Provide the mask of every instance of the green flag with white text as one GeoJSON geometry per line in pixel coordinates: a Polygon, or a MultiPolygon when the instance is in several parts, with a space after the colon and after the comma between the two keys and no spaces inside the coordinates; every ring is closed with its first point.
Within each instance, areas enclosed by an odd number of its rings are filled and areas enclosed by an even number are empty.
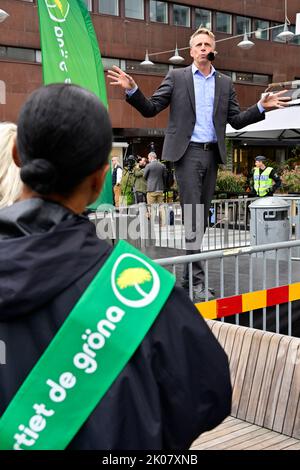
{"type": "MultiPolygon", "coordinates": [[[[40,28],[44,84],[57,83],[71,83],[79,85],[95,93],[107,108],[107,102],[106,87],[103,67],[97,39],[89,13],[83,0],[38,0],[38,5],[40,28]]],[[[111,174],[109,173],[106,178],[103,190],[99,198],[91,207],[95,208],[101,203],[112,203],[112,195],[111,174]]]]}

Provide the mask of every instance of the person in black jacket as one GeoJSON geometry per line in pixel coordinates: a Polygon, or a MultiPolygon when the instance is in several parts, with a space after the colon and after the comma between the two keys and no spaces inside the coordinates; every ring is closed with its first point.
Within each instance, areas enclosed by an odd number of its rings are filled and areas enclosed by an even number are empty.
{"type": "MultiPolygon", "coordinates": [[[[21,111],[18,124],[17,144],[14,148],[14,159],[21,167],[21,178],[24,184],[20,201],[0,212],[0,338],[6,346],[7,363],[0,366],[0,417],[19,388],[68,316],[73,307],[111,253],[111,247],[96,236],[94,225],[82,213],[86,206],[96,199],[100,191],[108,165],[108,156],[111,148],[112,132],[107,112],[95,95],[77,86],[64,84],[57,84],[39,88],[31,95],[21,111]]],[[[186,449],[199,434],[216,426],[229,414],[231,405],[231,388],[227,357],[202,318],[181,288],[175,288],[139,347],[69,445],[69,449],[92,450],[135,449],[186,449]]],[[[103,294],[99,291],[99,307],[103,294]]]]}

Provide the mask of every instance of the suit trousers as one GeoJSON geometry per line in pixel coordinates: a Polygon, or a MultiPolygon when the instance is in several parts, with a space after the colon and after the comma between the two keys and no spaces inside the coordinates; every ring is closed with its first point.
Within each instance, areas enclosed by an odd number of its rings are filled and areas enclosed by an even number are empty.
{"type": "MultiPolygon", "coordinates": [[[[180,194],[180,201],[182,208],[185,228],[186,250],[186,254],[194,254],[200,252],[204,233],[206,229],[210,206],[215,189],[219,158],[217,149],[205,150],[196,145],[190,143],[185,153],[181,159],[175,163],[175,172],[180,194]]],[[[201,262],[193,262],[193,286],[204,282],[204,271],[201,262]]],[[[186,265],[184,272],[184,278],[188,280],[188,266],[186,265]]]]}

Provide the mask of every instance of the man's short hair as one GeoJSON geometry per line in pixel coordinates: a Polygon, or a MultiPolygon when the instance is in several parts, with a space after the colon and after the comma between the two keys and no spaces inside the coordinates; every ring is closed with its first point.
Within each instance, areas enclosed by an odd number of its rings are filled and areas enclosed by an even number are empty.
{"type": "Polygon", "coordinates": [[[205,34],[212,38],[215,43],[215,35],[208,29],[201,26],[191,35],[189,43],[190,47],[192,47],[192,42],[195,37],[201,34],[205,34]]]}
{"type": "Polygon", "coordinates": [[[151,152],[148,154],[148,158],[152,157],[156,159],[157,159],[157,156],[155,152],[151,152]]]}

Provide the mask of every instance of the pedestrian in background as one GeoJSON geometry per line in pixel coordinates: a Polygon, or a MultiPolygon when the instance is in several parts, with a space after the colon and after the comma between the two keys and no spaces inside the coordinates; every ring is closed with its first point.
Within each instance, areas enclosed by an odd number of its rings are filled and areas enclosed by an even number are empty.
{"type": "Polygon", "coordinates": [[[133,171],[134,177],[135,178],[134,183],[134,190],[135,204],[141,203],[145,203],[146,201],[147,187],[147,183],[145,179],[144,174],[145,168],[148,163],[148,161],[146,157],[140,157],[140,158],[133,171]]]}
{"type": "Polygon", "coordinates": [[[20,178],[20,171],[14,162],[12,156],[12,149],[17,133],[17,127],[14,123],[7,122],[0,124],[0,208],[8,206],[14,203],[19,197],[22,185],[20,178]]]}
{"type": "Polygon", "coordinates": [[[166,176],[166,169],[164,165],[157,160],[157,156],[155,152],[149,152],[148,157],[149,163],[145,169],[144,173],[144,177],[147,182],[147,202],[149,205],[154,204],[159,204],[164,202],[164,183],[166,176]]]}
{"type": "Polygon", "coordinates": [[[113,156],[115,157],[112,157],[112,164],[113,168],[112,175],[112,183],[114,198],[114,203],[116,207],[119,207],[120,203],[121,189],[121,185],[122,173],[123,171],[121,166],[120,165],[118,157],[113,156]]]}

